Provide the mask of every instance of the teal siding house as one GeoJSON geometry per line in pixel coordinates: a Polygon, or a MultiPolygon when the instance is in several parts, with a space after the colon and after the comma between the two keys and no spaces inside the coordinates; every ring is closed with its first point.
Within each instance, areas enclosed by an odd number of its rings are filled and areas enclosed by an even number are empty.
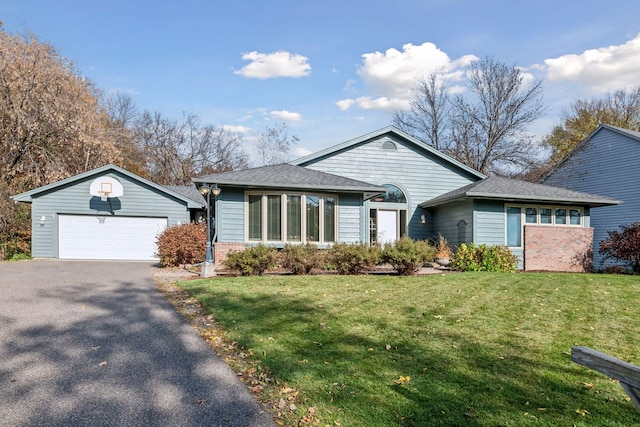
{"type": "Polygon", "coordinates": [[[14,196],[13,201],[31,203],[32,231],[32,257],[38,258],[129,260],[155,260],[157,234],[169,226],[190,222],[196,212],[202,212],[205,202],[195,189],[189,194],[186,189],[163,187],[116,166],[108,165],[100,168],[14,196]]]}
{"type": "Polygon", "coordinates": [[[637,132],[603,124],[598,127],[580,144],[552,171],[543,180],[544,184],[554,185],[580,191],[590,191],[622,201],[620,205],[612,205],[594,210],[591,214],[591,225],[594,229],[594,266],[598,269],[615,264],[614,260],[604,261],[599,252],[600,242],[608,237],[607,231],[619,230],[620,225],[628,225],[635,222],[640,222],[640,167],[640,132],[637,132]]]}
{"type": "Polygon", "coordinates": [[[153,259],[152,247],[159,229],[202,218],[206,203],[196,188],[203,184],[217,185],[222,192],[211,200],[215,242],[215,262],[219,266],[229,252],[260,243],[280,247],[288,243],[297,244],[310,243],[326,248],[337,242],[384,245],[406,235],[414,239],[431,239],[441,233],[455,246],[465,243],[506,245],[520,258],[520,268],[527,270],[583,271],[590,266],[593,231],[591,220],[592,211],[620,203],[615,199],[563,188],[483,175],[393,127],[387,127],[288,163],[197,177],[191,187],[162,187],[111,165],[15,196],[14,200],[32,204],[34,257],[112,259],[153,259]]]}
{"type": "Polygon", "coordinates": [[[215,207],[219,235],[215,244],[216,264],[225,258],[228,251],[259,243],[280,247],[288,243],[313,243],[325,247],[335,242],[384,244],[405,236],[417,239],[431,239],[441,233],[454,245],[465,243],[506,245],[520,258],[520,268],[528,270],[581,271],[590,268],[592,232],[590,220],[591,209],[620,203],[614,199],[562,188],[497,177],[487,177],[393,127],[387,127],[286,164],[215,174],[194,179],[195,184],[217,184],[222,190],[215,207]]]}

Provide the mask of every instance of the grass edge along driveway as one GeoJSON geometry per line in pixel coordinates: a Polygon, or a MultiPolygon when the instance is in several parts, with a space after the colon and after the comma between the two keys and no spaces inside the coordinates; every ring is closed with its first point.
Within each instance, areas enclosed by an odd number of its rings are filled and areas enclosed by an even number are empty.
{"type": "Polygon", "coordinates": [[[256,378],[250,385],[270,405],[279,423],[357,426],[374,425],[461,425],[484,426],[507,425],[640,425],[640,415],[617,382],[571,362],[571,345],[585,345],[638,365],[640,359],[638,302],[640,295],[637,276],[538,273],[534,274],[465,273],[421,277],[373,276],[307,276],[230,277],[182,282],[178,284],[201,302],[228,338],[240,344],[243,359],[248,359],[256,378]]]}

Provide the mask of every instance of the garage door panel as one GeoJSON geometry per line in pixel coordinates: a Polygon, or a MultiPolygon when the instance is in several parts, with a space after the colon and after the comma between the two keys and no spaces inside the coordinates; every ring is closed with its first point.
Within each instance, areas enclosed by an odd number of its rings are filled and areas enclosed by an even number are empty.
{"type": "Polygon", "coordinates": [[[138,260],[157,260],[155,256],[157,235],[167,227],[167,218],[126,217],[104,216],[59,215],[59,258],[70,259],[138,260]]]}

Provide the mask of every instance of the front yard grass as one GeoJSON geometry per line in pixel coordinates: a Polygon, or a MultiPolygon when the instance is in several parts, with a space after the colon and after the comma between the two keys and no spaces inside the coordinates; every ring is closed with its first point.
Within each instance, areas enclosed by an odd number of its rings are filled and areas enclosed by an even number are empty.
{"type": "Polygon", "coordinates": [[[435,426],[559,426],[619,426],[640,425],[640,415],[617,382],[570,361],[571,346],[581,344],[640,365],[639,315],[640,289],[638,277],[576,274],[516,274],[462,273],[419,277],[375,276],[292,276],[236,277],[180,282],[180,286],[200,301],[231,338],[244,348],[243,356],[268,370],[270,380],[257,389],[271,402],[278,422],[294,425],[301,423],[342,426],[392,426],[396,425],[435,426]],[[274,399],[280,393],[284,398],[273,406],[274,399]]]}

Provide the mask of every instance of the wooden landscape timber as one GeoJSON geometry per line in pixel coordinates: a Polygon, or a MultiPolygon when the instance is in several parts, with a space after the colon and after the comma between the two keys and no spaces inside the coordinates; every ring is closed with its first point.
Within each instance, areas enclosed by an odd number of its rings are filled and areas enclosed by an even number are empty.
{"type": "Polygon", "coordinates": [[[581,346],[573,346],[571,358],[574,362],[601,373],[619,381],[621,385],[636,406],[640,411],[640,367],[634,365],[590,348],[581,346]]]}

